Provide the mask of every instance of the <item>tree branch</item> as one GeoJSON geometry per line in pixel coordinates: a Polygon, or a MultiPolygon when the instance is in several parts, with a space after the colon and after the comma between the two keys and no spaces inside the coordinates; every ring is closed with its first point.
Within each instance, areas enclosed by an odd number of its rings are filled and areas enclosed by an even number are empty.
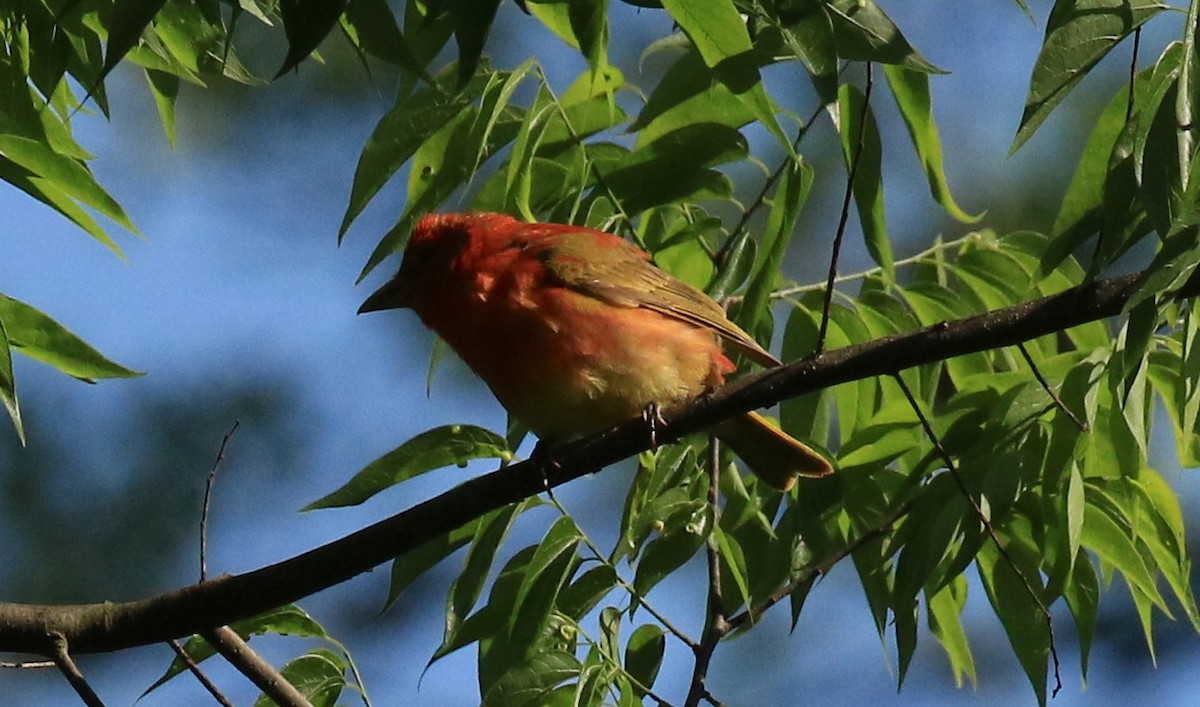
{"type": "MultiPolygon", "coordinates": [[[[528,461],[473,479],[394,516],[325,545],[273,565],[240,575],[230,575],[133,602],[58,606],[0,603],[0,651],[54,655],[46,637],[55,631],[68,639],[74,653],[104,652],[169,640],[240,620],[299,599],[354,577],[492,510],[601,469],[647,448],[649,443],[642,420],[636,418],[597,436],[566,445],[555,453],[556,465],[538,465],[528,461]]],[[[1120,313],[1139,282],[1140,273],[1081,285],[1052,296],[952,322],[943,322],[911,332],[838,349],[803,361],[747,376],[692,402],[663,410],[668,423],[658,429],[659,442],[670,442],[733,415],[777,403],[783,399],[862,378],[889,374],[910,367],[1009,345],[1120,313]]],[[[1195,278],[1176,294],[1181,297],[1200,293],[1200,278],[1195,278]]]]}
{"type": "Polygon", "coordinates": [[[225,625],[203,632],[204,637],[212,647],[254,684],[276,704],[282,707],[313,707],[307,698],[267,661],[250,648],[247,642],[231,628],[225,625]]]}

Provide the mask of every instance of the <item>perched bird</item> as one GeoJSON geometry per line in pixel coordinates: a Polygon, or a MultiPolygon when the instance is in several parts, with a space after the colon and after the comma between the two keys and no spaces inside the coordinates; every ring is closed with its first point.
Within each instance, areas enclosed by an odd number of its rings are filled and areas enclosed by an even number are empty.
{"type": "MultiPolygon", "coordinates": [[[[761,364],[774,367],[780,363],[734,323],[713,299],[652,265],[647,253],[613,234],[571,225],[522,222],[501,213],[429,214],[416,224],[397,275],[365,301],[359,313],[409,307],[479,375],[509,412],[544,441],[551,444],[597,432],[641,414],[649,405],[677,405],[723,383],[735,365],[722,353],[721,342],[761,364]]],[[[764,482],[780,490],[790,489],[798,476],[822,476],[833,471],[829,463],[813,450],[774,427],[758,413],[746,413],[711,428],[764,482]]]]}

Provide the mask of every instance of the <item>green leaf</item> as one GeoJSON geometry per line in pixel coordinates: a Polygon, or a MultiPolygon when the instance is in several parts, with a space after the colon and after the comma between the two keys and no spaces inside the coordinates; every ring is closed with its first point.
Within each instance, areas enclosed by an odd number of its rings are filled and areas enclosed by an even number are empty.
{"type": "Polygon", "coordinates": [[[1094,552],[1105,562],[1120,571],[1129,585],[1137,589],[1165,612],[1166,606],[1157,588],[1155,579],[1138,549],[1129,535],[1111,516],[1120,510],[1090,504],[1086,505],[1082,539],[1082,544],[1094,552]]]}
{"type": "Polygon", "coordinates": [[[503,542],[517,517],[526,510],[540,503],[535,496],[518,504],[513,504],[489,513],[481,519],[476,529],[461,572],[452,585],[447,609],[446,626],[447,634],[451,631],[452,622],[461,617],[466,617],[475,606],[489,575],[497,551],[503,542]]]}
{"type": "Polygon", "coordinates": [[[462,526],[428,541],[417,548],[401,555],[393,561],[388,595],[384,604],[385,609],[389,607],[399,598],[403,591],[419,577],[454,552],[474,539],[479,528],[486,518],[502,513],[504,509],[500,509],[487,516],[475,519],[462,526]]]}
{"type": "Polygon", "coordinates": [[[927,604],[929,627],[931,631],[945,650],[957,687],[962,688],[965,676],[974,689],[977,685],[977,678],[974,658],[965,632],[962,625],[961,614],[967,598],[967,580],[961,575],[957,575],[952,582],[948,583],[939,591],[928,598],[927,604]]]}
{"type": "Polygon", "coordinates": [[[723,245],[721,250],[715,258],[717,270],[716,274],[705,290],[714,300],[722,301],[741,286],[751,274],[756,258],[756,246],[748,229],[742,229],[723,245]]]}
{"type": "Polygon", "coordinates": [[[849,169],[854,164],[853,192],[866,247],[873,260],[883,269],[886,280],[893,283],[895,277],[893,256],[887,229],[882,177],[882,151],[879,133],[873,112],[860,91],[846,83],[839,88],[839,109],[842,120],[838,126],[845,163],[849,169]]]}
{"type": "MultiPolygon", "coordinates": [[[[779,278],[783,261],[813,180],[813,169],[804,161],[789,161],[781,174],[774,193],[769,202],[770,209],[756,265],[739,312],[738,320],[747,331],[757,336],[761,330],[760,324],[770,319],[770,296],[779,278]]],[[[769,345],[769,332],[765,341],[760,338],[760,344],[769,345]]]]}
{"type": "Polygon", "coordinates": [[[665,638],[663,630],[655,624],[643,624],[633,631],[626,645],[624,663],[625,670],[631,678],[637,682],[635,689],[640,696],[644,695],[644,690],[652,687],[660,669],[665,647],[665,638]]]}
{"type": "Polygon", "coordinates": [[[465,87],[471,80],[479,64],[487,37],[501,0],[452,0],[449,4],[450,14],[454,23],[454,34],[458,50],[458,87],[465,87]]]}
{"type": "Polygon", "coordinates": [[[64,194],[84,205],[92,208],[130,231],[136,230],[118,203],[102,189],[86,166],[79,161],[55,152],[47,145],[38,141],[13,135],[0,135],[0,155],[52,185],[64,194]]]}
{"type": "Polygon", "coordinates": [[[748,151],[746,139],[739,131],[716,123],[690,125],[661,136],[653,142],[631,152],[617,164],[605,171],[604,179],[608,189],[629,213],[683,200],[700,200],[727,197],[732,194],[732,187],[727,176],[709,168],[710,166],[744,159],[748,151]]]}
{"type": "Polygon", "coordinates": [[[418,58],[408,40],[398,27],[395,16],[385,0],[350,0],[342,20],[346,28],[354,33],[363,51],[379,59],[397,66],[429,83],[434,82],[428,74],[425,66],[418,58]]]}
{"type": "Polygon", "coordinates": [[[1088,663],[1097,620],[1100,589],[1094,568],[1089,557],[1085,554],[1079,557],[1075,563],[1071,579],[1064,588],[1063,594],[1073,618],[1080,648],[1081,673],[1086,684],[1088,663]]]}
{"type": "Polygon", "coordinates": [[[1139,280],[1137,289],[1130,295],[1123,307],[1125,311],[1130,311],[1143,304],[1149,305],[1162,300],[1187,282],[1200,264],[1200,225],[1190,225],[1167,235],[1161,247],[1139,280]]]}
{"type": "Polygon", "coordinates": [[[693,557],[703,544],[705,534],[682,529],[665,534],[651,541],[646,547],[638,563],[633,584],[635,591],[643,596],[660,581],[693,557]]]}
{"type": "Polygon", "coordinates": [[[306,58],[312,54],[333,29],[347,4],[347,0],[279,0],[279,11],[288,45],[287,54],[281,66],[274,76],[276,80],[298,66],[306,58]]]}
{"type": "MultiPolygon", "coordinates": [[[[530,561],[523,580],[516,596],[516,605],[522,608],[532,588],[537,584],[543,573],[547,572],[561,557],[573,555],[583,537],[579,528],[569,516],[561,516],[547,532],[530,561]]],[[[519,614],[514,613],[514,622],[519,614]]]]}
{"type": "Polygon", "coordinates": [[[1046,705],[1047,660],[1049,655],[1050,635],[1046,619],[1026,585],[1027,580],[1036,591],[1041,587],[1036,569],[1023,565],[1017,570],[1010,563],[1015,556],[1011,551],[1003,557],[990,541],[982,546],[977,556],[977,566],[991,605],[1002,623],[1011,646],[1027,676],[1040,705],[1046,705]]]}
{"type": "Polygon", "coordinates": [[[480,683],[485,689],[522,656],[505,655],[503,651],[496,651],[497,659],[490,658],[491,648],[506,639],[508,625],[515,610],[514,603],[517,591],[524,577],[524,571],[536,547],[528,546],[515,553],[504,565],[491,588],[487,605],[466,619],[455,632],[447,631],[444,642],[435,650],[428,663],[427,667],[460,648],[475,642],[480,642],[480,683]]]}
{"type": "Polygon", "coordinates": [[[117,65],[120,61],[138,42],[142,34],[165,3],[165,0],[115,0],[109,12],[104,25],[108,32],[108,38],[103,65],[96,82],[101,82],[117,65]]]}
{"type": "Polygon", "coordinates": [[[60,189],[58,183],[40,176],[9,160],[0,155],[0,178],[57,211],[118,255],[123,257],[121,250],[87,212],[79,206],[69,193],[60,189]]]}
{"type": "Polygon", "coordinates": [[[946,73],[928,61],[909,44],[892,20],[872,0],[834,0],[827,5],[832,24],[839,57],[846,59],[899,65],[913,70],[928,73],[946,73]]]}
{"type": "Polygon", "coordinates": [[[410,166],[405,211],[396,224],[377,245],[360,275],[360,280],[408,238],[414,224],[421,215],[433,209],[469,180],[476,165],[485,160],[479,154],[489,156],[516,137],[519,130],[520,118],[504,119],[491,131],[491,140],[485,140],[483,126],[478,116],[488,113],[487,106],[496,100],[504,84],[504,73],[492,73],[486,77],[480,108],[470,107],[463,109],[427,138],[413,154],[410,166]]]}
{"type": "MultiPolygon", "coordinates": [[[[318,649],[288,662],[280,671],[283,677],[290,683],[315,707],[334,707],[346,683],[345,672],[350,664],[341,656],[326,649],[318,649]]],[[[255,707],[271,707],[277,703],[265,694],[261,694],[255,703],[255,707]]]]}
{"type": "Polygon", "coordinates": [[[504,674],[484,695],[483,704],[489,707],[525,707],[547,704],[547,696],[553,688],[578,675],[581,665],[573,654],[562,651],[549,651],[532,657],[529,661],[516,666],[504,674]]]}
{"type": "Polygon", "coordinates": [[[933,116],[928,74],[896,65],[884,64],[883,69],[926,175],[933,198],[952,217],[964,223],[976,223],[982,219],[983,213],[973,216],[962,210],[954,200],[945,174],[939,133],[933,116]]]}
{"type": "Polygon", "coordinates": [[[753,46],[745,24],[732,0],[664,0],[663,6],[684,30],[695,45],[706,65],[712,69],[719,80],[751,110],[755,116],[794,159],[797,155],[791,141],[775,119],[775,108],[761,81],[753,46]]]}
{"type": "Polygon", "coordinates": [[[603,564],[591,568],[575,580],[559,594],[558,609],[565,615],[575,620],[579,620],[590,611],[613,589],[618,585],[619,577],[611,565],[603,564]]]}
{"type": "Polygon", "coordinates": [[[511,459],[511,453],[502,437],[488,430],[474,426],[457,424],[438,427],[419,434],[392,451],[369,464],[339,489],[305,506],[302,511],[360,504],[372,496],[390,487],[433,470],[452,465],[465,466],[468,461],[482,458],[511,459]]]}
{"type": "MultiPolygon", "coordinates": [[[[1116,143],[1127,124],[1128,86],[1113,97],[1096,120],[1059,208],[1052,231],[1052,242],[1044,256],[1041,269],[1044,274],[1059,266],[1084,240],[1101,229],[1105,187],[1116,143]]],[[[1139,95],[1145,93],[1151,68],[1139,73],[1135,84],[1139,95]]]]}
{"type": "MultiPolygon", "coordinates": [[[[325,629],[306,612],[295,604],[289,604],[229,625],[243,640],[255,635],[273,634],[293,636],[305,638],[330,638],[325,629]]],[[[183,648],[185,652],[194,663],[199,663],[216,654],[215,649],[202,636],[194,635],[184,643],[183,648]]],[[[164,674],[142,693],[141,697],[145,696],[189,668],[181,658],[176,657],[168,667],[164,674]]]]}
{"type": "Polygon", "coordinates": [[[580,51],[587,60],[590,68],[594,72],[607,65],[606,49],[608,33],[606,18],[607,0],[531,0],[523,4],[526,9],[564,42],[580,51]]]}
{"type": "Polygon", "coordinates": [[[169,145],[174,149],[176,142],[175,117],[175,106],[179,91],[180,82],[177,76],[162,71],[146,68],[145,73],[169,145]]]}
{"type": "Polygon", "coordinates": [[[778,28],[785,43],[801,61],[807,70],[822,104],[828,109],[836,109],[837,91],[838,58],[834,32],[830,17],[823,3],[816,0],[804,0],[790,7],[791,13],[785,20],[787,24],[778,28]]]}
{"type": "Polygon", "coordinates": [[[660,137],[681,128],[697,124],[714,123],[737,129],[753,120],[756,115],[724,84],[716,79],[697,51],[690,49],[676,60],[655,87],[630,129],[637,132],[637,146],[648,144],[660,137]]]}
{"type": "Polygon", "coordinates": [[[1118,43],[1165,7],[1156,0],[1057,0],[1048,20],[1044,40],[1033,70],[1025,108],[1009,154],[1020,148],[1083,77],[1118,43]]]}
{"type": "Polygon", "coordinates": [[[726,597],[725,605],[731,607],[742,605],[749,606],[751,596],[746,559],[736,538],[725,532],[718,526],[714,526],[713,531],[713,536],[716,541],[720,556],[724,561],[723,568],[726,572],[726,577],[731,579],[739,595],[734,596],[728,591],[730,586],[726,585],[723,592],[726,597]]]}
{"type": "Polygon", "coordinates": [[[485,82],[481,79],[475,81],[461,93],[451,96],[435,86],[397,101],[395,105],[378,123],[364,146],[357,165],[348,206],[339,229],[339,239],[343,237],[352,222],[399,168],[414,155],[424,142],[459,114],[482,92],[485,82]]]}
{"type": "Polygon", "coordinates": [[[138,377],[144,373],[129,369],[112,361],[61,325],[35,308],[21,301],[0,294],[0,319],[6,327],[9,343],[18,352],[52,366],[66,374],[88,382],[98,379],[138,377]]]}
{"type": "Polygon", "coordinates": [[[25,445],[25,437],[15,387],[15,379],[13,374],[10,341],[7,335],[3,316],[0,312],[0,399],[9,415],[21,444],[25,445]]]}

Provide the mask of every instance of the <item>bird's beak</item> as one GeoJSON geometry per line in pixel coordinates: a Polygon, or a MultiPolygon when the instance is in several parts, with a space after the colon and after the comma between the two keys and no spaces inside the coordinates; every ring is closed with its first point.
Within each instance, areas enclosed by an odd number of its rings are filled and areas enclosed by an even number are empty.
{"type": "Polygon", "coordinates": [[[412,288],[409,280],[398,274],[369,297],[358,309],[358,314],[384,310],[406,308],[410,306],[412,288]]]}

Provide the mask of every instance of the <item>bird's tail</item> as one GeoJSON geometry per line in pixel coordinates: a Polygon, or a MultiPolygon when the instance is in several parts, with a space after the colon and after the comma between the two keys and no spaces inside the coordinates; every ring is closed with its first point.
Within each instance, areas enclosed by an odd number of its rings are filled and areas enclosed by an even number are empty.
{"type": "Polygon", "coordinates": [[[781,491],[789,491],[798,477],[820,477],[833,473],[833,468],[827,460],[810,448],[773,425],[763,416],[755,412],[750,413],[724,421],[710,429],[719,439],[730,447],[763,482],[781,491]]]}

